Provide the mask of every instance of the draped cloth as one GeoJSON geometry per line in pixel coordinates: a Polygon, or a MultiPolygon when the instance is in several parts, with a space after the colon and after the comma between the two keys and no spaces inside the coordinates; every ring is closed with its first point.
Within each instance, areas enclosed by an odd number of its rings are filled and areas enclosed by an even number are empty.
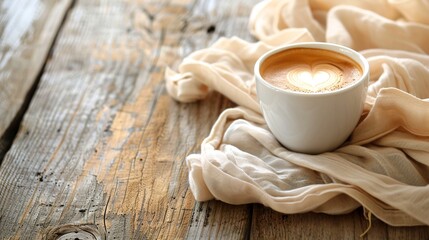
{"type": "Polygon", "coordinates": [[[217,91],[236,103],[237,107],[227,109],[220,115],[201,145],[201,152],[189,155],[186,160],[189,171],[189,185],[197,201],[215,199],[232,204],[260,203],[282,213],[288,214],[312,211],[333,214],[345,214],[361,206],[386,223],[397,226],[429,225],[429,54],[429,2],[422,0],[268,0],[259,3],[252,10],[249,21],[249,31],[257,38],[258,42],[248,42],[236,37],[220,39],[210,47],[196,51],[185,58],[176,70],[166,69],[165,76],[168,93],[179,102],[190,102],[209,97],[209,91],[217,91]],[[335,151],[314,155],[309,155],[293,152],[279,144],[270,131],[261,113],[256,93],[253,72],[253,67],[258,57],[270,49],[290,43],[320,41],[344,45],[361,52],[370,63],[370,83],[361,119],[348,140],[335,151]]]}

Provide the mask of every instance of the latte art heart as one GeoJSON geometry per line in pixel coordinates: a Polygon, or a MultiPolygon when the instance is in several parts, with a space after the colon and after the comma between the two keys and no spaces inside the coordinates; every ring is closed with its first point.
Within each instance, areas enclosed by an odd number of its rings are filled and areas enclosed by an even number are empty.
{"type": "Polygon", "coordinates": [[[343,75],[341,70],[337,67],[333,65],[329,64],[320,64],[313,66],[306,65],[302,64],[303,65],[297,65],[290,68],[287,74],[287,79],[288,83],[294,86],[299,89],[304,89],[313,92],[318,92],[324,89],[329,89],[339,85],[343,80],[343,75]]]}
{"type": "Polygon", "coordinates": [[[340,89],[361,78],[362,74],[362,70],[359,65],[347,56],[332,51],[321,49],[297,48],[288,50],[273,55],[266,59],[261,65],[260,74],[266,81],[275,86],[282,89],[307,93],[316,93],[334,91],[340,89]]]}

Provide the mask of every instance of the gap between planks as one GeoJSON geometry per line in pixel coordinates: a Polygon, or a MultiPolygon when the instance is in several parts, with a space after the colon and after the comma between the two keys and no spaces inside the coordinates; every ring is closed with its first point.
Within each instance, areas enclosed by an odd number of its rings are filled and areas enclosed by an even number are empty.
{"type": "Polygon", "coordinates": [[[73,8],[77,0],[70,0],[71,2],[67,8],[62,18],[47,52],[47,56],[43,59],[43,63],[24,99],[22,104],[11,122],[4,132],[0,137],[0,167],[6,154],[11,147],[18,132],[19,128],[24,116],[27,111],[39,85],[41,79],[45,71],[47,63],[52,56],[53,50],[57,42],[57,39],[65,23],[70,12],[73,8]]]}

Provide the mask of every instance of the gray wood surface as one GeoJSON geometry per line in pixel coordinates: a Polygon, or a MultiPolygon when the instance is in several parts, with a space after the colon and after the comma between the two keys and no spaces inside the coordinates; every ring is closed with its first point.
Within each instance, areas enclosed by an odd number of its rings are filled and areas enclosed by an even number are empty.
{"type": "Polygon", "coordinates": [[[5,151],[9,148],[20,122],[38,82],[39,76],[46,61],[50,49],[64,17],[71,5],[72,0],[48,0],[44,1],[36,0],[32,1],[18,0],[11,1],[5,0],[0,2],[0,102],[0,158],[3,158],[5,151]]]}
{"type": "MultiPolygon", "coordinates": [[[[31,102],[15,130],[14,140],[0,166],[0,239],[252,239],[358,239],[368,224],[361,210],[345,215],[335,216],[313,213],[293,215],[284,215],[257,204],[236,206],[216,201],[196,203],[188,186],[188,171],[184,158],[188,155],[199,151],[199,144],[208,134],[212,125],[223,110],[235,105],[217,93],[212,93],[206,100],[189,104],[176,103],[166,92],[163,75],[166,66],[176,67],[185,56],[198,49],[208,47],[220,37],[236,36],[252,41],[247,29],[248,16],[256,1],[175,0],[167,1],[86,0],[34,1],[44,16],[30,25],[39,27],[28,32],[25,39],[35,39],[38,34],[49,40],[40,42],[27,40],[16,48],[23,48],[28,61],[20,60],[22,51],[13,51],[1,44],[1,57],[11,54],[10,59],[19,59],[6,66],[12,71],[1,71],[1,89],[8,83],[7,89],[21,89],[23,94],[0,95],[0,100],[12,102],[28,98],[28,91],[20,88],[26,80],[27,88],[38,82],[34,92],[29,94],[31,102]],[[21,74],[22,69],[30,69],[37,74],[21,74]],[[11,80],[20,78],[25,80],[15,82],[11,80]]],[[[400,228],[390,227],[373,217],[372,227],[365,239],[429,239],[429,227],[400,228]]],[[[3,8],[0,22],[1,40],[10,21],[24,21],[10,18],[24,18],[18,12],[35,6],[8,0],[7,4],[21,4],[21,9],[9,7],[3,8]]],[[[8,128],[17,113],[0,104],[0,114],[13,116],[0,120],[4,130],[8,128]]],[[[18,103],[16,108],[20,109],[23,103],[18,103]]]]}

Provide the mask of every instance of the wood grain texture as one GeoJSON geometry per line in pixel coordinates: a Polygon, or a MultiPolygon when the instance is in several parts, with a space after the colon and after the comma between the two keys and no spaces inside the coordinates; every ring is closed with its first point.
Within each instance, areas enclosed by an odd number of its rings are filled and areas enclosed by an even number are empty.
{"type": "Polygon", "coordinates": [[[388,239],[400,240],[401,239],[429,239],[429,227],[425,226],[413,227],[392,227],[379,220],[375,216],[371,216],[371,226],[366,234],[362,235],[369,228],[369,222],[365,217],[362,209],[358,209],[351,213],[343,215],[330,215],[318,213],[311,213],[290,215],[286,215],[279,213],[260,205],[255,204],[253,210],[253,217],[250,236],[250,239],[286,239],[290,240],[307,239],[367,239],[371,240],[388,239]]]}
{"type": "Polygon", "coordinates": [[[249,38],[246,27],[246,20],[252,5],[244,1],[238,1],[231,5],[224,1],[102,1],[84,0],[76,2],[61,31],[36,93],[24,118],[13,145],[6,156],[0,170],[0,238],[20,239],[35,238],[58,239],[90,238],[97,239],[167,239],[188,237],[197,239],[213,236],[232,238],[244,238],[249,225],[248,206],[232,206],[215,201],[196,204],[188,188],[186,164],[183,159],[190,153],[197,152],[202,139],[207,136],[212,124],[223,109],[233,106],[231,102],[215,92],[207,100],[191,104],[180,104],[172,100],[165,91],[163,72],[165,66],[176,66],[188,53],[208,46],[221,36],[244,35],[249,38]]]}
{"type": "MultiPolygon", "coordinates": [[[[163,76],[166,65],[174,68],[191,52],[208,46],[221,37],[237,36],[252,41],[246,28],[250,10],[257,1],[239,0],[78,0],[70,11],[58,37],[35,94],[22,122],[14,143],[0,166],[0,239],[237,239],[357,239],[366,228],[368,223],[360,210],[347,215],[335,216],[314,213],[294,215],[284,215],[257,204],[234,206],[217,201],[195,202],[188,186],[188,171],[184,159],[191,153],[197,153],[201,142],[208,134],[213,123],[224,109],[234,105],[218,93],[211,93],[206,100],[189,104],[176,103],[166,93],[163,76]]],[[[429,227],[403,228],[391,227],[374,218],[366,239],[428,239],[429,227]]]]}
{"type": "Polygon", "coordinates": [[[52,44],[60,26],[63,18],[71,4],[73,0],[48,0],[44,1],[38,0],[30,1],[22,0],[6,1],[0,1],[0,107],[0,138],[1,138],[19,112],[25,101],[27,95],[37,80],[39,73],[42,69],[52,44]]]}

